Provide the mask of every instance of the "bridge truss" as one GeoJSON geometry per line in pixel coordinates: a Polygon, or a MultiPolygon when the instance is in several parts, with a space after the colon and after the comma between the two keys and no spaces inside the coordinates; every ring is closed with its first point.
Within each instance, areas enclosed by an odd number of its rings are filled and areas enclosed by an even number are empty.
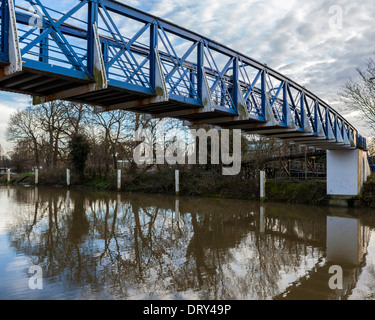
{"type": "Polygon", "coordinates": [[[149,114],[155,117],[173,117],[191,122],[215,125],[225,128],[234,128],[323,149],[366,149],[366,141],[348,121],[326,103],[311,92],[268,66],[209,39],[164,20],[115,1],[107,0],[79,0],[65,12],[58,11],[58,5],[47,6],[43,0],[1,0],[0,74],[0,90],[16,92],[33,96],[33,104],[39,104],[58,99],[75,101],[100,107],[104,110],[124,109],[149,114]]]}

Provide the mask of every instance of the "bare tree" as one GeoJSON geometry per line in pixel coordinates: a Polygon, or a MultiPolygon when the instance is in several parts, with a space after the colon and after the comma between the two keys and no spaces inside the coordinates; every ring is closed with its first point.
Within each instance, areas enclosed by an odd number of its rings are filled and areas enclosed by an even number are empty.
{"type": "Polygon", "coordinates": [[[45,152],[47,167],[52,168],[56,167],[61,149],[67,142],[63,139],[67,137],[68,123],[68,118],[66,115],[66,108],[63,102],[59,101],[54,101],[41,105],[35,108],[40,124],[41,128],[44,132],[46,137],[46,147],[45,152]]]}
{"type": "Polygon", "coordinates": [[[33,151],[34,155],[34,161],[36,166],[40,166],[40,149],[41,131],[39,128],[38,121],[35,110],[29,107],[24,110],[20,110],[15,112],[10,116],[6,133],[7,139],[17,144],[22,141],[24,143],[28,143],[31,147],[33,151]]]}
{"type": "Polygon", "coordinates": [[[359,111],[370,127],[375,131],[375,82],[370,79],[375,76],[375,62],[371,57],[367,62],[367,63],[364,69],[356,68],[358,74],[358,78],[354,80],[352,79],[346,82],[339,94],[350,109],[355,111],[359,111]]]}
{"type": "Polygon", "coordinates": [[[92,123],[100,128],[103,137],[104,147],[104,151],[105,165],[106,169],[105,172],[106,176],[109,172],[110,166],[111,165],[110,156],[112,157],[113,163],[115,170],[117,167],[117,151],[118,145],[121,141],[123,137],[123,132],[126,127],[126,123],[129,116],[129,113],[123,110],[116,110],[118,111],[100,112],[92,112],[91,117],[92,123]]]}
{"type": "Polygon", "coordinates": [[[65,102],[63,106],[66,118],[67,118],[68,124],[69,125],[68,132],[69,135],[75,135],[83,132],[87,123],[88,115],[89,112],[92,112],[92,109],[85,105],[85,104],[73,102],[65,102]]]}

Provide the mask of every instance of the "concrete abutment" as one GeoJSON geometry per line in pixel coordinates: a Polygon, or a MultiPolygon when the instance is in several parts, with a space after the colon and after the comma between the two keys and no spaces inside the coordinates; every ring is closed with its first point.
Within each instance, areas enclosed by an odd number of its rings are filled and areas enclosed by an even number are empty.
{"type": "Polygon", "coordinates": [[[329,202],[330,205],[341,206],[355,206],[356,198],[360,194],[362,186],[367,180],[371,173],[370,166],[368,160],[368,155],[366,150],[358,149],[352,150],[327,150],[327,195],[330,197],[329,202]]]}

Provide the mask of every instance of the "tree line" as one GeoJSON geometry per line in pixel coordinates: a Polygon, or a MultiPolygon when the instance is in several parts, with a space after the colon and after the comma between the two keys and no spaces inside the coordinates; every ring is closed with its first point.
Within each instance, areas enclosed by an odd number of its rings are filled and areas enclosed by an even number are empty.
{"type": "MultiPolygon", "coordinates": [[[[74,166],[83,179],[84,165],[87,173],[92,177],[98,176],[107,178],[125,163],[128,169],[132,172],[146,170],[154,166],[160,171],[164,165],[151,165],[140,168],[133,160],[133,151],[139,142],[135,141],[135,132],[139,129],[148,129],[156,136],[157,127],[162,120],[165,134],[174,137],[170,140],[165,139],[166,147],[188,133],[189,128],[183,125],[182,120],[172,119],[152,119],[140,114],[123,110],[117,110],[105,112],[98,111],[95,107],[79,103],[66,101],[53,101],[36,106],[30,106],[14,112],[9,119],[6,134],[8,140],[13,143],[13,149],[9,154],[9,162],[16,172],[30,172],[35,168],[39,168],[46,172],[53,172],[59,169],[74,166]]],[[[241,149],[243,162],[252,159],[258,169],[264,165],[264,160],[269,158],[275,152],[280,153],[280,143],[272,139],[263,138],[253,135],[242,136],[241,149]]],[[[209,161],[203,168],[207,171],[220,171],[216,165],[211,165],[209,161]]],[[[208,145],[208,158],[210,158],[210,139],[208,145]]],[[[209,131],[209,127],[202,126],[209,131]]]]}
{"type": "Polygon", "coordinates": [[[94,107],[79,103],[62,101],[54,101],[36,106],[29,106],[25,109],[14,112],[9,119],[6,134],[7,139],[13,143],[14,147],[10,154],[12,166],[19,172],[29,171],[36,167],[51,170],[68,165],[72,161],[75,137],[83,138],[88,145],[87,159],[86,164],[92,174],[107,176],[112,169],[116,169],[118,165],[118,160],[131,160],[134,143],[132,138],[133,132],[142,126],[152,126],[152,120],[147,120],[144,116],[122,110],[103,112],[98,112],[94,107]]]}

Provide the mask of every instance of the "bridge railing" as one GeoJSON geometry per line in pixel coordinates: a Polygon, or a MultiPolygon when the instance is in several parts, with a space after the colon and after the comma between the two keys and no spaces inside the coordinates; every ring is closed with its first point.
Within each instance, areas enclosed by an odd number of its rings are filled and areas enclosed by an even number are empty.
{"type": "Polygon", "coordinates": [[[151,63],[151,56],[153,53],[150,49],[151,42],[150,38],[151,30],[151,23],[138,21],[112,11],[100,2],[92,8],[94,17],[92,23],[97,23],[101,46],[104,59],[105,69],[110,84],[115,86],[138,90],[145,89],[152,93],[151,75],[152,71],[151,63]]]}
{"type": "Polygon", "coordinates": [[[286,128],[291,128],[329,140],[363,148],[365,141],[351,124],[327,104],[305,88],[267,66],[222,45],[171,23],[115,1],[107,0],[78,0],[74,6],[61,11],[55,1],[41,0],[1,0],[1,45],[0,62],[8,63],[9,12],[8,4],[13,1],[15,5],[17,28],[23,67],[49,72],[88,81],[95,82],[95,32],[93,25],[97,26],[100,51],[104,64],[108,85],[146,94],[155,95],[158,89],[155,80],[159,68],[163,76],[170,99],[196,105],[204,105],[203,87],[207,82],[215,110],[236,116],[241,114],[241,105],[245,111],[244,118],[286,128]]]}

